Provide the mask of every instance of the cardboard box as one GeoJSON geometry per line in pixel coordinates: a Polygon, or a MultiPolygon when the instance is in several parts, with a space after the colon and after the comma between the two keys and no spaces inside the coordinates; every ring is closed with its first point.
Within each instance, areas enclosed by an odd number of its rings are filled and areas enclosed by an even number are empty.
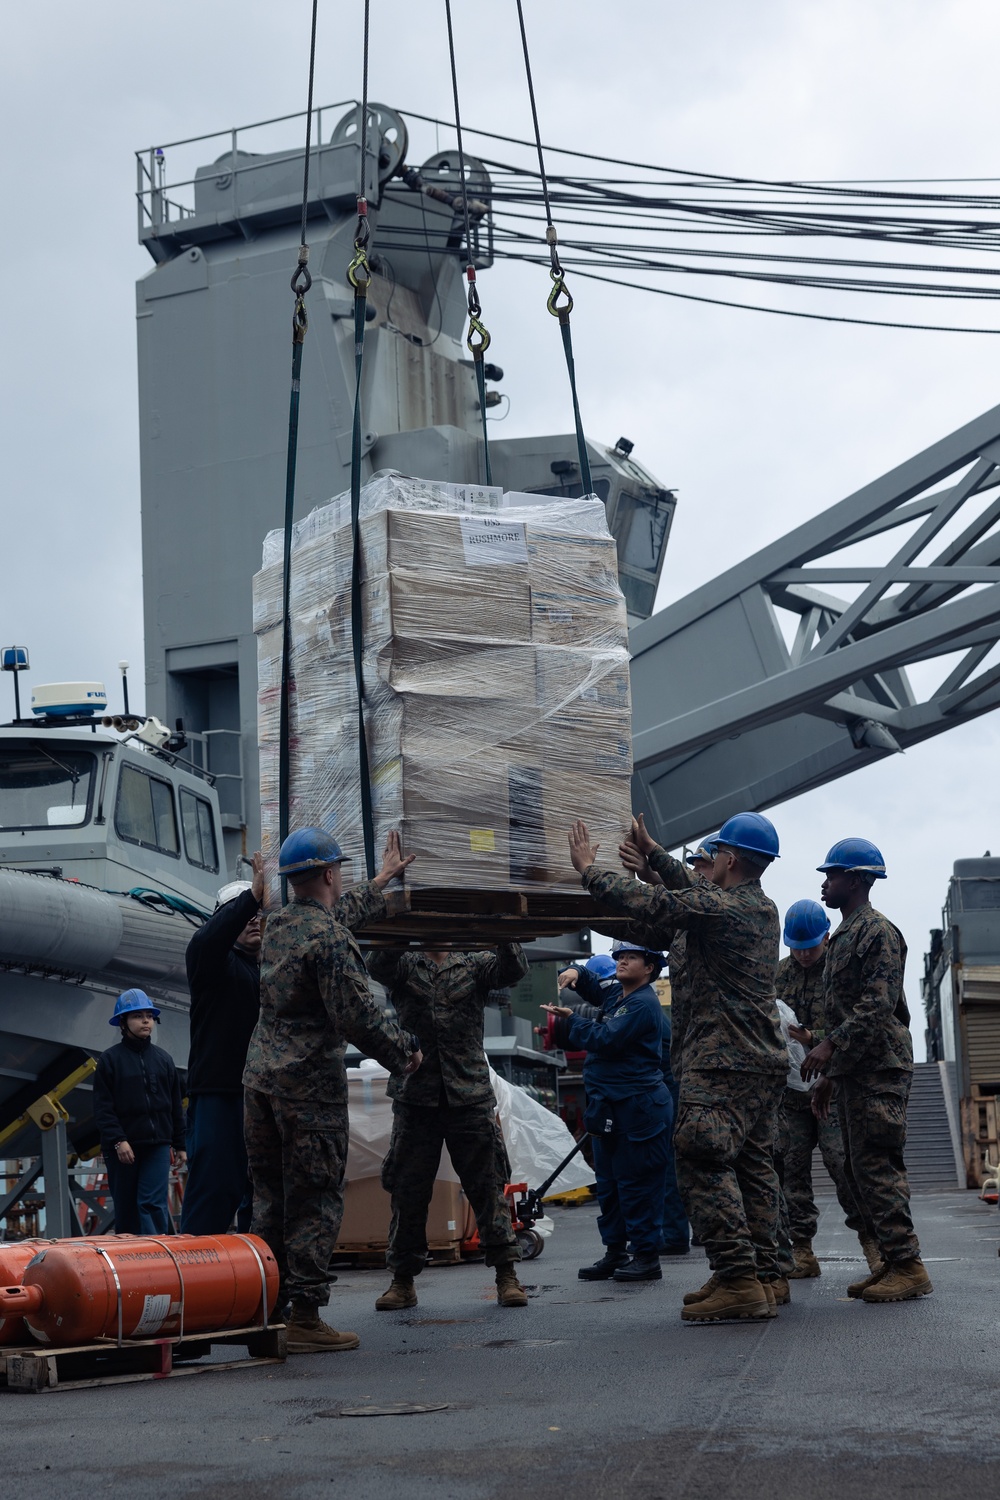
{"type": "Polygon", "coordinates": [[[365,544],[363,583],[366,637],[374,641],[392,637],[493,639],[501,642],[530,640],[530,595],[525,524],[508,523],[495,516],[473,516],[399,509],[370,518],[361,529],[365,544]],[[381,569],[383,551],[379,527],[384,528],[384,565],[381,569]]]}
{"type": "MultiPolygon", "coordinates": [[[[375,1176],[346,1182],[344,1192],[344,1215],[335,1253],[384,1251],[387,1247],[391,1213],[391,1199],[375,1176]]],[[[456,1251],[464,1238],[467,1215],[467,1201],[459,1183],[439,1179],[435,1181],[427,1222],[427,1239],[429,1250],[456,1251]]]]}
{"type": "Polygon", "coordinates": [[[531,639],[540,645],[593,646],[605,650],[627,650],[628,630],[626,606],[623,599],[587,589],[584,583],[571,579],[562,587],[531,587],[531,639]]]}
{"type": "Polygon", "coordinates": [[[574,820],[580,818],[586,823],[593,842],[600,845],[599,860],[618,868],[618,847],[631,826],[631,777],[625,776],[575,773],[565,774],[548,767],[543,771],[541,850],[542,880],[554,888],[580,891],[580,878],[569,858],[568,831],[574,820]]]}
{"type": "Polygon", "coordinates": [[[364,587],[364,620],[366,644],[374,645],[389,638],[414,637],[422,639],[448,637],[463,640],[492,640],[500,643],[529,640],[531,635],[530,591],[523,570],[496,567],[487,579],[470,569],[464,574],[434,575],[412,568],[398,567],[379,579],[371,579],[364,587]]]}
{"type": "Polygon", "coordinates": [[[534,701],[537,691],[536,663],[538,652],[531,644],[505,644],[467,640],[406,638],[394,641],[390,648],[379,653],[380,675],[393,691],[402,694],[422,694],[475,701],[496,700],[513,703],[534,701]]]}
{"type": "Polygon", "coordinates": [[[444,818],[428,814],[406,816],[400,820],[399,826],[404,853],[418,856],[405,877],[410,888],[457,887],[487,890],[509,889],[512,883],[510,856],[510,831],[506,818],[498,815],[504,809],[484,808],[465,817],[444,818]]]}
{"type": "Polygon", "coordinates": [[[582,650],[564,646],[535,645],[536,695],[539,704],[545,711],[566,708],[577,703],[627,713],[631,711],[629,662],[627,650],[615,649],[602,652],[594,649],[582,650]]]}
{"type": "MultiPolygon", "coordinates": [[[[353,557],[350,528],[343,527],[334,530],[324,531],[313,539],[294,547],[290,577],[290,611],[293,615],[299,611],[346,597],[349,610],[353,557]]],[[[283,559],[267,564],[253,579],[253,629],[259,632],[280,624],[283,612],[283,559]]]]}

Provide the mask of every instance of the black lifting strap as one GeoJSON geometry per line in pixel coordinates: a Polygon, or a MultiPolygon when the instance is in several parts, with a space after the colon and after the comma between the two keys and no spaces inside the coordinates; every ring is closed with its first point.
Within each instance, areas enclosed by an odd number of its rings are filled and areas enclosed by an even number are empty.
{"type": "Polygon", "coordinates": [[[484,356],[491,343],[491,336],[481,319],[482,309],[478,294],[473,256],[469,207],[469,192],[466,174],[451,7],[450,0],[445,0],[447,26],[461,184],[467,266],[469,328],[466,343],[473,358],[478,391],[482,427],[484,458],[484,483],[492,486],[491,462],[489,446],[484,356]]]}
{"type": "Polygon", "coordinates": [[[553,285],[547,301],[548,310],[559,320],[571,392],[583,495],[593,493],[593,484],[578,398],[570,322],[570,317],[574,304],[565,282],[565,275],[559,259],[557,232],[553,222],[548,184],[541,141],[532,73],[524,20],[522,0],[516,0],[524,61],[546,216],[546,239],[550,255],[550,275],[553,285]]]}
{"type": "MultiPolygon", "coordinates": [[[[292,325],[292,359],[285,486],[283,547],[281,688],[279,704],[279,840],[282,844],[289,834],[290,757],[289,753],[291,670],[290,575],[295,489],[302,356],[308,321],[304,298],[313,283],[308,268],[309,248],[306,242],[316,33],[318,0],[312,5],[300,244],[296,267],[290,282],[295,298],[292,325]]],[[[282,901],[287,897],[286,882],[281,879],[282,901]]]]}
{"type": "Polygon", "coordinates": [[[360,128],[360,184],[357,204],[358,218],[354,244],[355,253],[346,273],[354,291],[354,322],[356,382],[353,425],[351,471],[351,525],[353,554],[351,600],[352,645],[357,699],[359,782],[363,838],[367,875],[370,880],[375,874],[374,824],[369,761],[364,705],[363,658],[364,647],[361,584],[362,554],[359,520],[362,465],[362,375],[368,292],[372,274],[367,257],[370,231],[365,185],[368,130],[368,98],[369,4],[366,0],[364,11],[363,93],[360,128]]]}

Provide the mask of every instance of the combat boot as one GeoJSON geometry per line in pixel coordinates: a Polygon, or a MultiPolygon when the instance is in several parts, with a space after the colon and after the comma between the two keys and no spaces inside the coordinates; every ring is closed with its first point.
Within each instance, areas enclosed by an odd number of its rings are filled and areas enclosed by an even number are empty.
{"type": "Polygon", "coordinates": [[[310,1304],[293,1305],[287,1328],[288,1353],[337,1352],[356,1349],[360,1343],[359,1336],[353,1332],[340,1332],[324,1322],[319,1316],[317,1308],[310,1304]]]}
{"type": "Polygon", "coordinates": [[[865,1236],[859,1236],[859,1241],[871,1273],[881,1270],[884,1264],[881,1248],[878,1242],[865,1236]]]}
{"type": "Polygon", "coordinates": [[[787,1276],[778,1276],[767,1284],[774,1297],[776,1307],[788,1305],[791,1301],[790,1290],[787,1276]]]}
{"type": "Polygon", "coordinates": [[[889,1264],[880,1276],[866,1287],[862,1295],[864,1301],[871,1303],[895,1302],[912,1299],[932,1293],[933,1289],[929,1276],[920,1258],[915,1257],[889,1264]]]}
{"type": "Polygon", "coordinates": [[[867,1276],[849,1284],[847,1288],[847,1294],[849,1298],[860,1299],[869,1288],[878,1282],[888,1269],[887,1264],[883,1262],[867,1276]]]}
{"type": "Polygon", "coordinates": [[[391,1310],[399,1310],[415,1307],[418,1301],[415,1290],[413,1278],[395,1274],[388,1290],[376,1299],[375,1308],[380,1311],[391,1310]]]}
{"type": "Polygon", "coordinates": [[[763,1286],[751,1272],[737,1277],[721,1280],[711,1294],[699,1302],[683,1307],[681,1316],[685,1321],[702,1322],[769,1319],[775,1315],[763,1286]]]}
{"type": "Polygon", "coordinates": [[[702,1301],[713,1293],[720,1283],[720,1277],[714,1272],[705,1284],[696,1291],[685,1294],[683,1298],[683,1305],[689,1306],[702,1301]]]}
{"type": "Polygon", "coordinates": [[[788,1272],[788,1279],[802,1279],[817,1278],[822,1274],[820,1264],[813,1251],[811,1242],[803,1242],[793,1246],[793,1252],[794,1268],[788,1272]]]}
{"type": "Polygon", "coordinates": [[[519,1282],[513,1264],[508,1264],[497,1266],[496,1275],[497,1303],[503,1307],[526,1307],[528,1303],[527,1291],[519,1282]]]}
{"type": "Polygon", "coordinates": [[[594,1281],[610,1279],[618,1268],[627,1264],[629,1259],[625,1246],[608,1246],[603,1257],[594,1264],[578,1269],[578,1278],[587,1281],[594,1281]]]}
{"type": "Polygon", "coordinates": [[[777,1317],[777,1302],[773,1286],[770,1282],[762,1282],[761,1284],[768,1302],[769,1311],[769,1315],[773,1317],[777,1317]]]}

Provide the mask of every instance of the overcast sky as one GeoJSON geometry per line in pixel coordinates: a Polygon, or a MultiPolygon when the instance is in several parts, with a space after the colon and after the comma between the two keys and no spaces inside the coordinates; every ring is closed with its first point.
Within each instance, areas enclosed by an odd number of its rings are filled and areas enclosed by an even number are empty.
{"type": "MultiPolygon", "coordinates": [[[[308,0],[139,7],[114,0],[87,7],[51,0],[42,32],[30,6],[5,9],[0,58],[5,234],[0,244],[3,524],[0,642],[30,646],[33,682],[104,677],[114,697],[119,657],[134,663],[133,704],[141,703],[142,621],[133,281],[151,268],[135,239],[134,149],[297,110],[304,106],[308,0]]],[[[710,171],[778,178],[976,177],[996,171],[995,78],[1000,8],[983,0],[703,0],[696,6],[637,0],[623,13],[601,0],[578,0],[574,7],[527,5],[544,138],[558,145],[710,171]]],[[[719,309],[579,283],[574,323],[585,425],[597,439],[632,438],[637,458],[681,495],[660,602],[679,595],[998,402],[997,342],[990,338],[840,327],[719,309]]],[[[997,818],[997,721],[991,717],[774,810],[784,856],[767,885],[781,907],[818,889],[813,868],[836,837],[861,832],[881,844],[891,871],[878,899],[909,938],[908,994],[915,1011],[928,928],[938,923],[952,861],[1000,846],[997,818]]],[[[511,407],[504,436],[567,430],[570,419],[556,325],[544,312],[545,272],[503,264],[482,279],[482,296],[511,407]]],[[[372,98],[447,119],[451,110],[442,4],[372,0],[372,98]]],[[[469,123],[525,135],[529,125],[512,0],[485,5],[455,0],[464,113],[469,123]]],[[[333,101],[360,92],[360,8],[321,2],[316,97],[333,101]]],[[[853,304],[791,290],[774,299],[786,305],[936,321],[931,303],[853,304]]],[[[410,155],[418,161],[436,146],[428,130],[410,155]]],[[[709,294],[741,296],[737,283],[713,283],[709,294]]]]}

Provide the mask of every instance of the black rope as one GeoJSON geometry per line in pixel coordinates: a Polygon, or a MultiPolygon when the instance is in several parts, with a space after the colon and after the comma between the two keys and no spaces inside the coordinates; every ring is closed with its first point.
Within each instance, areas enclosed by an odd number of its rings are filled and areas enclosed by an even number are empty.
{"type": "MultiPolygon", "coordinates": [[[[293,528],[302,354],[308,323],[304,298],[313,283],[308,268],[309,248],[306,244],[316,36],[318,0],[312,0],[306,130],[300,246],[295,270],[290,283],[295,298],[292,322],[292,360],[285,486],[282,598],[282,660],[279,711],[279,842],[283,844],[289,833],[289,798],[290,764],[289,743],[291,680],[290,574],[292,532],[293,528]]],[[[282,902],[287,898],[286,882],[281,880],[282,902]]]]}
{"type": "Polygon", "coordinates": [[[367,256],[370,233],[366,187],[368,143],[368,94],[370,2],[364,2],[363,73],[361,112],[359,184],[354,252],[347,274],[354,291],[354,344],[356,381],[352,438],[351,475],[351,523],[353,558],[351,594],[352,645],[357,701],[357,721],[360,797],[365,864],[369,880],[375,875],[374,822],[365,716],[363,669],[364,638],[361,588],[362,554],[359,519],[363,454],[362,431],[362,388],[364,341],[367,316],[367,296],[371,281],[371,272],[367,256]]]}
{"type": "Polygon", "coordinates": [[[593,483],[579,403],[570,322],[574,301],[565,283],[565,274],[559,258],[557,233],[553,220],[547,175],[545,168],[531,64],[523,12],[522,0],[516,0],[525,69],[546,219],[545,238],[549,248],[552,287],[547,302],[548,310],[559,320],[571,394],[583,494],[593,494],[593,483]]]}
{"type": "Polygon", "coordinates": [[[484,454],[485,484],[492,485],[492,479],[488,432],[484,356],[491,343],[491,336],[481,319],[482,309],[478,293],[473,255],[464,148],[462,130],[451,6],[451,0],[445,0],[445,5],[459,163],[462,187],[462,204],[467,265],[468,303],[469,327],[466,344],[473,358],[480,405],[484,454]]]}

